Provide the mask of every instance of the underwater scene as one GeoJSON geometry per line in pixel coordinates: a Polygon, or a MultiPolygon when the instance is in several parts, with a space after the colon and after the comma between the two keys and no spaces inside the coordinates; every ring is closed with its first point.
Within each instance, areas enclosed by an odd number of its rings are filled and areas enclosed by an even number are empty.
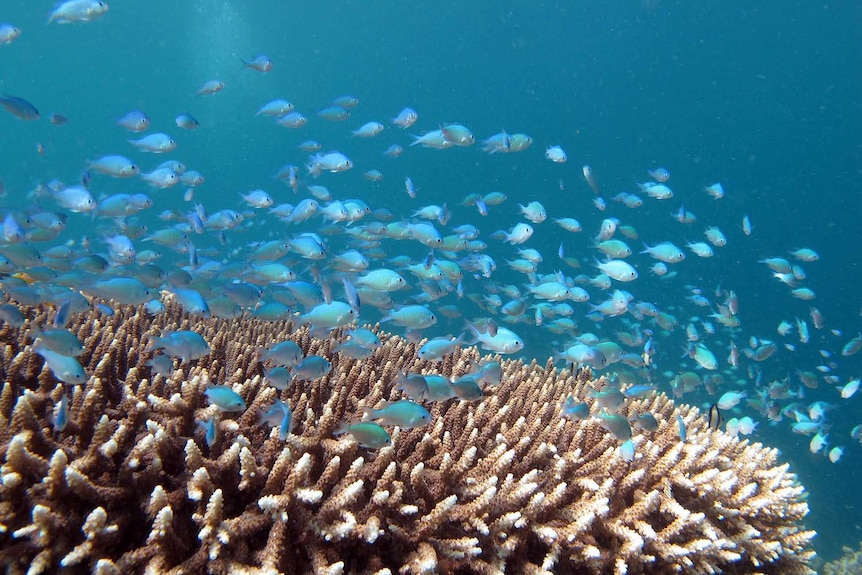
{"type": "Polygon", "coordinates": [[[8,573],[256,572],[854,573],[862,532],[862,391],[862,273],[859,182],[862,175],[862,6],[855,3],[583,2],[365,2],[9,0],[0,7],[0,335],[4,350],[0,417],[0,560],[8,573]],[[669,492],[700,487],[716,499],[702,509],[669,492]],[[74,511],[49,510],[66,488],[80,497],[74,511]],[[744,506],[745,496],[772,490],[777,500],[744,506]],[[699,521],[711,526],[685,540],[673,540],[699,521]],[[460,488],[443,480],[462,469],[460,488]],[[751,523],[723,529],[737,514],[751,523]],[[288,557],[269,552],[297,545],[288,557]]]}

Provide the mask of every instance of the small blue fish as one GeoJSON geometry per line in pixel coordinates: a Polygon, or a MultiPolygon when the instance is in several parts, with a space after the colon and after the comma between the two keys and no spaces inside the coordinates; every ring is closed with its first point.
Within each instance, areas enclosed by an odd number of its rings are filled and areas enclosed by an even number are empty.
{"type": "Polygon", "coordinates": [[[352,424],[342,424],[339,428],[334,431],[334,435],[340,435],[346,433],[350,433],[360,446],[370,449],[380,449],[391,445],[392,441],[385,429],[378,424],[373,422],[366,421],[352,424]]]}
{"type": "Polygon", "coordinates": [[[289,339],[269,347],[263,354],[262,361],[271,361],[276,365],[288,367],[299,365],[305,355],[297,344],[289,339]]]}
{"type": "Polygon", "coordinates": [[[650,413],[644,413],[637,416],[634,421],[634,425],[645,431],[655,431],[658,427],[658,423],[655,417],[650,413]]]}
{"type": "Polygon", "coordinates": [[[337,344],[335,350],[339,354],[355,360],[362,360],[367,359],[374,354],[374,350],[364,347],[353,341],[348,341],[337,344]]]}
{"type": "Polygon", "coordinates": [[[210,403],[216,406],[219,410],[229,412],[237,412],[246,410],[246,404],[242,397],[231,389],[229,386],[216,386],[208,385],[205,393],[210,403]]]}
{"type": "Polygon", "coordinates": [[[290,383],[292,379],[290,371],[286,368],[281,366],[276,366],[271,369],[264,371],[264,377],[267,383],[280,391],[286,389],[290,383]]]}
{"type": "Polygon", "coordinates": [[[149,349],[153,350],[158,349],[163,349],[168,356],[180,358],[183,363],[207,356],[210,352],[210,347],[203,337],[195,332],[189,331],[165,331],[161,337],[155,336],[151,336],[151,342],[149,349]]]}
{"type": "Polygon", "coordinates": [[[37,338],[31,347],[34,352],[42,357],[49,368],[57,379],[67,384],[74,385],[81,385],[87,382],[87,376],[81,364],[73,357],[66,356],[50,350],[42,340],[37,338]]]}
{"type": "Polygon", "coordinates": [[[133,305],[137,305],[145,303],[150,300],[152,296],[149,288],[138,279],[129,277],[116,277],[104,280],[97,280],[83,290],[102,298],[115,300],[121,304],[133,305]]]}
{"type": "Polygon", "coordinates": [[[403,400],[390,403],[384,403],[383,407],[379,409],[375,409],[365,408],[365,414],[371,419],[381,420],[385,425],[395,425],[405,429],[410,429],[423,426],[427,424],[431,421],[431,416],[427,409],[413,401],[403,400]]]}
{"type": "Polygon", "coordinates": [[[628,439],[620,445],[619,450],[621,456],[625,461],[630,462],[634,460],[635,454],[635,445],[631,439],[628,439]]]}
{"type": "Polygon", "coordinates": [[[455,396],[464,401],[476,401],[481,400],[484,396],[483,392],[476,379],[474,376],[463,376],[451,382],[450,387],[455,396]]]}
{"type": "Polygon", "coordinates": [[[175,121],[177,126],[183,129],[189,130],[193,130],[197,129],[200,125],[199,121],[189,114],[183,113],[176,116],[175,121]]]}
{"type": "Polygon", "coordinates": [[[258,415],[258,423],[261,425],[266,424],[279,427],[279,439],[283,441],[287,438],[291,431],[293,423],[292,416],[292,411],[289,405],[277,399],[267,411],[259,410],[258,415]]]}
{"type": "Polygon", "coordinates": [[[335,105],[321,109],[317,113],[317,115],[322,118],[329,121],[343,121],[349,118],[350,114],[349,110],[341,106],[335,105]]]}
{"type": "Polygon", "coordinates": [[[292,371],[293,380],[315,380],[325,376],[331,371],[331,363],[323,357],[315,355],[311,355],[304,358],[292,371]]]}
{"type": "Polygon", "coordinates": [[[686,442],[687,433],[685,421],[681,415],[677,415],[677,420],[679,431],[679,435],[682,442],[686,442]]]}
{"type": "Polygon", "coordinates": [[[26,319],[17,306],[10,304],[0,304],[0,320],[14,327],[20,327],[24,325],[26,319]]]}
{"type": "Polygon", "coordinates": [[[59,354],[71,357],[77,356],[82,354],[84,350],[83,344],[76,336],[65,329],[61,328],[47,329],[42,329],[37,326],[31,326],[31,336],[36,339],[42,342],[46,348],[59,354]]]}
{"type": "Polygon", "coordinates": [[[197,420],[196,425],[205,431],[205,439],[207,446],[211,448],[215,443],[217,439],[217,426],[215,416],[211,416],[206,420],[197,420]]]}
{"type": "Polygon", "coordinates": [[[197,92],[198,95],[210,95],[219,92],[224,89],[225,85],[224,81],[216,80],[210,80],[205,82],[197,92]]]}
{"type": "Polygon", "coordinates": [[[610,432],[619,440],[623,441],[631,438],[632,434],[631,426],[625,418],[621,416],[604,411],[598,416],[601,421],[601,425],[605,430],[610,432]]]}
{"type": "Polygon", "coordinates": [[[100,302],[94,305],[94,308],[100,313],[105,315],[112,318],[115,313],[114,309],[106,304],[100,302]]]}
{"type": "Polygon", "coordinates": [[[34,105],[22,98],[6,94],[0,98],[0,104],[8,111],[17,118],[28,121],[38,120],[40,116],[38,111],[34,105]]]}
{"type": "Polygon", "coordinates": [[[444,401],[457,396],[452,388],[450,380],[444,376],[428,374],[424,376],[427,386],[427,392],[424,399],[428,401],[444,401]]]}
{"type": "Polygon", "coordinates": [[[143,112],[139,110],[132,110],[117,121],[117,124],[129,131],[136,132],[143,132],[150,128],[151,119],[143,112]]]}
{"type": "Polygon", "coordinates": [[[151,367],[153,373],[161,376],[167,378],[171,376],[174,370],[173,367],[173,361],[170,356],[162,355],[156,355],[144,364],[151,367]]]}
{"type": "Polygon", "coordinates": [[[57,431],[62,432],[66,427],[68,423],[68,396],[65,389],[54,417],[54,426],[57,431]]]}
{"type": "Polygon", "coordinates": [[[128,142],[140,150],[145,152],[158,153],[165,153],[174,150],[177,146],[176,141],[168,135],[163,133],[153,133],[136,140],[128,140],[128,142]]]}
{"type": "Polygon", "coordinates": [[[242,62],[245,68],[253,69],[264,74],[270,71],[273,67],[273,63],[271,59],[265,55],[259,55],[248,61],[241,59],[242,62]]]}
{"type": "Polygon", "coordinates": [[[473,376],[475,377],[478,383],[488,386],[495,386],[501,383],[503,376],[503,369],[501,365],[498,361],[490,361],[482,366],[473,376]]]}
{"type": "Polygon", "coordinates": [[[639,398],[652,392],[656,391],[656,387],[649,385],[633,385],[623,391],[623,395],[627,398],[631,399],[634,398],[639,398]]]}
{"type": "Polygon", "coordinates": [[[109,7],[105,2],[98,0],[65,0],[56,7],[51,13],[49,17],[48,23],[56,22],[60,24],[64,24],[78,22],[89,22],[95,18],[100,17],[108,11],[109,7]]]}
{"type": "Polygon", "coordinates": [[[425,376],[418,374],[406,374],[400,371],[396,379],[396,388],[405,392],[410,399],[419,400],[426,398],[428,391],[428,386],[425,376]]]}
{"type": "Polygon", "coordinates": [[[566,400],[563,407],[563,416],[576,420],[583,420],[589,417],[589,405],[585,403],[576,403],[573,397],[569,396],[566,400]]]}
{"type": "Polygon", "coordinates": [[[148,315],[155,316],[161,314],[165,312],[165,306],[160,300],[154,299],[149,301],[145,304],[145,308],[148,315]]]}
{"type": "Polygon", "coordinates": [[[183,307],[184,311],[192,315],[196,315],[204,317],[209,317],[210,313],[209,306],[201,293],[193,289],[186,289],[176,288],[171,291],[178,303],[183,307]]]}

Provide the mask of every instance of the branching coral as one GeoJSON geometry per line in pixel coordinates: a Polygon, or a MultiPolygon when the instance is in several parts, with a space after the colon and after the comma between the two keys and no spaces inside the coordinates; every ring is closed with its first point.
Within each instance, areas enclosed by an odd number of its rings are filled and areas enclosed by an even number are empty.
{"type": "MultiPolygon", "coordinates": [[[[446,401],[428,405],[433,418],[427,427],[392,432],[392,446],[378,451],[363,450],[349,435],[333,436],[340,423],[383,401],[401,398],[393,383],[399,371],[463,375],[480,356],[475,348],[460,349],[440,362],[420,362],[414,344],[381,333],[384,344],[370,359],[357,361],[332,352],[339,333],[320,340],[286,322],[193,319],[171,304],[166,314],[149,319],[142,308],[122,308],[111,318],[92,312],[77,319],[71,329],[84,341],[89,383],[71,390],[69,425],[57,433],[49,422],[64,389],[27,345],[26,329],[1,328],[3,388],[0,399],[0,559],[10,573],[46,573],[60,568],[129,573],[441,573],[809,573],[811,536],[800,524],[808,510],[803,489],[786,465],[776,465],[777,451],[710,430],[696,408],[676,407],[663,395],[627,402],[619,412],[626,417],[649,411],[660,421],[656,432],[636,434],[636,457],[631,463],[618,455],[617,442],[594,418],[579,422],[559,416],[566,396],[589,402],[590,373],[557,372],[552,366],[505,361],[503,381],[478,402],[446,401]],[[264,383],[260,348],[290,337],[307,353],[327,356],[333,371],[317,381],[294,383],[282,393],[264,383]],[[149,372],[147,341],[165,329],[191,329],[203,335],[213,349],[208,357],[179,367],[168,379],[149,372]],[[229,384],[250,406],[243,414],[219,419],[216,444],[209,448],[196,422],[214,413],[203,394],[208,383],[229,384]],[[256,425],[256,414],[278,397],[292,405],[296,424],[287,440],[279,441],[278,430],[256,425]],[[677,414],[687,423],[687,440],[678,438],[677,414]]],[[[53,311],[36,308],[34,322],[49,322],[53,311]]]]}

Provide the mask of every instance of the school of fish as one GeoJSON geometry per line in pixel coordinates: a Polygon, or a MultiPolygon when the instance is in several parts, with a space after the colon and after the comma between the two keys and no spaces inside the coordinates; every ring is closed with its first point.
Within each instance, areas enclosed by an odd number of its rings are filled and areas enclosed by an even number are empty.
{"type": "MultiPolygon", "coordinates": [[[[862,338],[855,327],[827,326],[807,276],[823,272],[818,253],[794,236],[780,253],[761,253],[753,217],[729,207],[719,173],[697,188],[676,186],[668,168],[645,165],[641,181],[622,182],[589,166],[573,167],[563,134],[537,136],[503,129],[479,138],[466,126],[488,118],[464,118],[462,124],[424,116],[406,102],[389,102],[389,118],[367,117],[357,96],[324,97],[301,112],[286,94],[275,100],[248,101],[247,122],[270,122],[273,138],[298,134],[284,164],[272,166],[267,189],[225,190],[218,180],[182,162],[183,150],[203,146],[196,133],[219,129],[196,120],[195,106],[255,74],[273,78],[289,72],[264,54],[251,54],[221,78],[199,78],[199,88],[177,103],[173,122],[155,122],[142,110],[116,110],[116,123],[91,128],[117,132],[116,150],[81,150],[79,180],[59,181],[44,142],[32,142],[45,162],[31,189],[4,189],[0,219],[0,287],[8,302],[0,306],[1,321],[23,326],[22,306],[50,303],[58,309],[55,325],[31,327],[34,348],[59,380],[70,386],[86,384],[87,375],[77,358],[83,347],[65,328],[72,316],[94,305],[108,315],[114,305],[144,304],[150,314],[164,313],[163,297],[173,297],[192,316],[231,318],[247,315],[270,321],[290,318],[321,335],[348,325],[337,352],[367,358],[381,342],[361,324],[375,322],[420,344],[419,358],[436,362],[462,345],[473,344],[495,354],[542,359],[552,355],[561,367],[588,367],[609,377],[607,388],[593,391],[601,425],[621,441],[620,456],[633,459],[632,428],[656,429],[649,413],[629,422],[615,411],[626,399],[660,391],[709,408],[710,419],[734,434],[749,435],[768,424],[803,435],[811,451],[838,463],[849,444],[862,442],[862,423],[850,429],[832,428],[833,411],[852,401],[860,386],[858,359],[862,338]],[[402,156],[411,154],[446,171],[448,154],[472,154],[483,168],[540,162],[555,185],[541,190],[535,182],[509,182],[506,193],[492,187],[461,193],[456,172],[448,189],[440,189],[405,171],[402,156]],[[751,309],[741,296],[748,279],[734,272],[739,259],[757,260],[764,275],[774,277],[769,309],[751,309]],[[318,143],[314,129],[333,122],[343,123],[343,140],[318,143]],[[817,347],[818,365],[802,364],[797,350],[817,347]],[[182,194],[185,209],[167,208],[166,194],[182,194]],[[413,205],[408,211],[389,211],[395,194],[413,205]],[[364,159],[355,163],[346,150],[361,148],[364,159]],[[709,205],[697,216],[684,205],[709,205]],[[489,215],[506,226],[484,225],[489,215]]],[[[485,361],[459,380],[405,373],[398,377],[404,399],[359,414],[340,428],[369,450],[392,443],[384,426],[418,427],[429,423],[428,401],[478,401],[503,375],[498,361],[485,361]]],[[[278,389],[326,376],[331,366],[325,357],[303,356],[295,343],[274,341],[264,354],[267,381],[278,389]]],[[[206,357],[210,348],[199,334],[181,331],[162,334],[151,342],[151,370],[168,376],[176,365],[206,357]]],[[[39,114],[39,95],[4,94],[0,102],[6,112],[0,122],[50,122],[58,129],[88,119],[39,114]]],[[[47,24],[92,24],[110,12],[106,2],[70,0],[57,5],[47,24]]],[[[291,407],[278,400],[258,418],[286,439],[293,426],[291,407]]],[[[228,387],[211,386],[206,396],[221,414],[246,410],[245,401],[228,387]]],[[[26,30],[0,22],[0,49],[26,41],[26,30]]],[[[570,401],[560,407],[561,417],[589,418],[590,407],[570,401]]],[[[208,445],[216,441],[216,417],[198,423],[208,445]]],[[[65,395],[58,405],[55,426],[62,431],[69,413],[65,395]]]]}

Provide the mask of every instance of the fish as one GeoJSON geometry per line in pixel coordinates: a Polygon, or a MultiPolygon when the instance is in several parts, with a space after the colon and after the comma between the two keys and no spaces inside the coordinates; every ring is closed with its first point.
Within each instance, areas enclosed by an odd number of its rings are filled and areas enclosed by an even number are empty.
{"type": "Polygon", "coordinates": [[[650,432],[654,431],[658,429],[658,422],[655,417],[652,413],[647,412],[636,416],[633,422],[635,426],[645,431],[650,432]]]}
{"type": "Polygon", "coordinates": [[[119,155],[108,155],[89,162],[88,169],[100,174],[106,175],[119,178],[128,178],[140,174],[140,169],[136,164],[126,157],[119,155]]]}
{"type": "Polygon", "coordinates": [[[596,261],[596,266],[600,271],[616,281],[625,282],[630,282],[638,279],[638,273],[634,267],[623,260],[611,259],[604,262],[596,261]]]}
{"type": "Polygon", "coordinates": [[[353,167],[353,162],[345,155],[340,152],[334,151],[323,154],[315,154],[309,157],[309,162],[307,165],[308,173],[315,177],[319,176],[324,171],[333,173],[337,173],[347,171],[353,167]]]}
{"type": "Polygon", "coordinates": [[[215,416],[211,416],[205,420],[196,420],[196,426],[204,430],[205,437],[205,441],[208,447],[213,447],[217,440],[217,422],[215,416]]]}
{"type": "Polygon", "coordinates": [[[154,133],[135,140],[129,140],[127,141],[141,151],[155,153],[165,153],[173,151],[177,146],[176,141],[168,135],[163,133],[154,133]]]}
{"type": "Polygon", "coordinates": [[[279,126],[291,129],[297,129],[306,125],[308,121],[306,116],[296,111],[292,111],[278,117],[276,121],[279,126]]]}
{"type": "Polygon", "coordinates": [[[456,146],[466,147],[474,144],[476,140],[475,137],[468,128],[460,124],[444,124],[440,131],[445,141],[456,146]]]}
{"type": "Polygon", "coordinates": [[[478,343],[483,350],[492,351],[502,354],[511,354],[516,353],[524,348],[524,343],[521,337],[517,335],[514,331],[504,327],[499,327],[495,335],[485,332],[480,332],[473,324],[468,324],[468,328],[471,332],[475,339],[471,344],[478,343]]]}
{"type": "Polygon", "coordinates": [[[10,113],[17,118],[27,121],[34,121],[40,118],[39,112],[33,104],[26,100],[20,97],[5,94],[0,97],[0,104],[10,113]]]}
{"type": "Polygon", "coordinates": [[[44,347],[56,353],[69,357],[75,357],[80,355],[84,352],[84,347],[79,338],[67,330],[62,328],[41,328],[37,326],[32,326],[30,330],[30,336],[41,341],[44,347]]]}
{"type": "Polygon", "coordinates": [[[635,447],[634,443],[631,439],[627,439],[620,444],[619,451],[620,455],[625,461],[630,462],[634,460],[635,456],[635,447]]]}
{"type": "Polygon", "coordinates": [[[841,352],[842,357],[849,357],[854,355],[858,353],[862,348],[862,334],[860,334],[855,337],[851,339],[842,347],[841,352]]]}
{"type": "Polygon", "coordinates": [[[563,408],[563,416],[576,420],[584,420],[588,418],[590,410],[588,404],[575,402],[574,397],[570,396],[566,398],[563,408]]]}
{"type": "Polygon", "coordinates": [[[670,172],[667,168],[659,167],[652,170],[648,170],[648,175],[652,178],[657,182],[662,183],[667,182],[670,178],[670,172]]]}
{"type": "Polygon", "coordinates": [[[61,24],[74,23],[76,22],[85,23],[104,15],[109,9],[108,4],[102,1],[96,0],[66,0],[58,5],[51,13],[48,20],[49,24],[55,22],[61,24]]]}
{"type": "Polygon", "coordinates": [[[414,140],[410,145],[411,147],[417,145],[427,148],[440,149],[445,149],[454,146],[453,142],[447,139],[442,131],[443,130],[434,130],[425,133],[419,136],[411,134],[414,140]]]}
{"type": "Polygon", "coordinates": [[[481,400],[484,396],[482,389],[474,376],[462,376],[450,382],[449,386],[455,396],[464,401],[476,401],[481,400]]]}
{"type": "Polygon", "coordinates": [[[346,423],[338,427],[332,434],[339,435],[349,433],[360,446],[369,449],[377,450],[392,445],[392,441],[386,430],[377,423],[368,421],[350,424],[346,423]]]}
{"type": "Polygon", "coordinates": [[[0,23],[0,44],[4,44],[6,45],[10,44],[20,36],[22,32],[21,29],[11,24],[5,23],[0,23]]]}
{"type": "Polygon", "coordinates": [[[302,380],[315,380],[325,376],[331,371],[331,363],[324,357],[316,355],[311,355],[302,359],[291,371],[292,379],[297,381],[302,380]]]}
{"type": "Polygon", "coordinates": [[[621,441],[629,440],[632,436],[632,430],[628,421],[623,417],[619,415],[610,413],[603,411],[598,417],[602,428],[614,435],[614,437],[621,441]]]}
{"type": "Polygon", "coordinates": [[[403,129],[406,129],[412,126],[418,119],[418,113],[411,108],[405,107],[400,111],[396,117],[392,118],[391,123],[398,126],[403,129]]]}
{"type": "Polygon", "coordinates": [[[355,318],[357,314],[353,307],[344,302],[338,301],[333,301],[329,303],[321,303],[298,317],[299,322],[310,324],[313,329],[321,328],[328,329],[333,329],[351,323],[355,318]]]}
{"type": "Polygon", "coordinates": [[[291,340],[286,340],[275,344],[265,350],[261,358],[262,361],[272,361],[276,366],[292,367],[300,364],[305,355],[297,344],[291,340]]]}
{"type": "Polygon", "coordinates": [[[225,83],[220,80],[215,79],[213,80],[208,80],[201,86],[197,92],[197,95],[211,95],[217,93],[221,91],[225,88],[225,83]]]}
{"type": "Polygon", "coordinates": [[[55,429],[59,432],[63,432],[68,424],[69,416],[68,393],[64,390],[59,403],[58,403],[55,414],[53,416],[53,424],[55,429]]]}
{"type": "Polygon", "coordinates": [[[64,125],[70,122],[69,118],[68,118],[62,114],[57,113],[53,113],[49,115],[49,122],[54,125],[64,125]]]}
{"type": "Polygon", "coordinates": [[[220,411],[229,412],[237,412],[246,410],[246,403],[241,396],[226,385],[220,386],[215,386],[209,383],[204,393],[210,403],[216,406],[220,411]]]}
{"type": "Polygon", "coordinates": [[[179,358],[183,364],[207,356],[210,352],[210,347],[203,337],[195,332],[186,330],[179,331],[163,331],[161,336],[151,336],[148,348],[150,350],[162,349],[168,356],[179,358]]]}
{"type": "Polygon", "coordinates": [[[420,359],[427,361],[436,361],[441,359],[446,355],[453,353],[456,347],[463,342],[463,334],[454,339],[451,339],[447,337],[435,338],[429,340],[420,347],[417,353],[420,359]]]}
{"type": "Polygon", "coordinates": [[[434,325],[437,321],[436,315],[426,306],[418,305],[405,305],[390,311],[380,319],[380,323],[391,321],[396,325],[416,330],[426,328],[434,325]]]}
{"type": "Polygon", "coordinates": [[[710,407],[708,412],[707,419],[707,425],[709,429],[715,430],[719,429],[722,423],[722,418],[721,411],[716,403],[713,403],[710,407]]]}
{"type": "Polygon", "coordinates": [[[258,411],[258,425],[268,425],[278,427],[279,431],[279,440],[283,441],[287,439],[292,430],[293,425],[292,410],[288,404],[278,399],[276,399],[272,405],[265,411],[260,409],[258,411]]]}
{"type": "Polygon", "coordinates": [[[717,183],[712,184],[705,187],[704,190],[706,194],[717,200],[723,198],[725,194],[725,191],[722,184],[717,182],[717,183]]]}
{"type": "MultiPolygon", "coordinates": [[[[294,110],[294,105],[286,99],[274,99],[261,106],[257,111],[256,116],[263,115],[274,117],[278,117],[286,115],[294,110]]],[[[301,144],[300,148],[308,151],[308,146],[303,147],[301,144]]],[[[320,147],[315,147],[311,151],[316,151],[320,147]]]]}
{"type": "Polygon", "coordinates": [[[372,121],[364,124],[357,129],[351,132],[354,136],[362,138],[371,138],[381,133],[385,127],[379,122],[372,121]]]}
{"type": "Polygon", "coordinates": [[[350,116],[350,110],[340,105],[332,105],[322,109],[317,112],[317,116],[329,121],[339,122],[347,120],[350,116]]]}
{"type": "Polygon", "coordinates": [[[517,245],[525,243],[533,234],[534,230],[529,224],[523,223],[518,223],[507,232],[501,229],[491,236],[513,245],[517,245]]]}
{"type": "Polygon", "coordinates": [[[251,69],[264,74],[268,73],[273,68],[273,62],[268,56],[261,54],[247,61],[241,58],[240,60],[243,64],[243,68],[251,69]]]}
{"type": "Polygon", "coordinates": [[[240,192],[239,194],[243,201],[249,206],[253,208],[268,208],[274,204],[274,200],[268,193],[261,189],[257,189],[244,194],[240,192]]]}
{"type": "Polygon", "coordinates": [[[553,145],[548,147],[545,151],[545,157],[550,161],[556,163],[563,163],[567,162],[567,155],[563,148],[558,145],[553,145]]]}
{"type": "Polygon", "coordinates": [[[149,129],[151,122],[150,118],[143,112],[139,110],[132,110],[117,120],[117,124],[129,131],[134,132],[142,132],[149,129]]]}
{"type": "Polygon", "coordinates": [[[180,113],[175,118],[175,124],[179,127],[186,130],[196,130],[200,125],[199,121],[191,115],[187,113],[180,113]]]}
{"type": "Polygon", "coordinates": [[[540,202],[536,201],[531,201],[526,206],[519,204],[519,208],[523,216],[533,223],[536,224],[544,222],[547,217],[547,212],[540,202]]]}
{"type": "Polygon", "coordinates": [[[37,338],[31,346],[32,351],[42,357],[54,376],[60,381],[69,385],[82,385],[86,383],[88,378],[83,367],[75,357],[58,353],[48,348],[47,344],[41,339],[37,338]]]}
{"type": "Polygon", "coordinates": [[[685,421],[681,415],[677,414],[676,419],[677,419],[679,435],[681,442],[685,442],[687,437],[687,433],[685,421]]]}
{"type": "Polygon", "coordinates": [[[737,406],[741,400],[748,396],[745,391],[741,392],[728,391],[721,396],[716,404],[717,408],[725,411],[733,408],[737,406]]]}
{"type": "Polygon", "coordinates": [[[384,424],[398,426],[404,429],[411,429],[427,425],[431,420],[431,416],[427,409],[421,405],[412,401],[406,400],[401,400],[393,402],[384,402],[382,406],[378,409],[373,409],[365,408],[364,413],[366,418],[380,421],[384,424]]]}

